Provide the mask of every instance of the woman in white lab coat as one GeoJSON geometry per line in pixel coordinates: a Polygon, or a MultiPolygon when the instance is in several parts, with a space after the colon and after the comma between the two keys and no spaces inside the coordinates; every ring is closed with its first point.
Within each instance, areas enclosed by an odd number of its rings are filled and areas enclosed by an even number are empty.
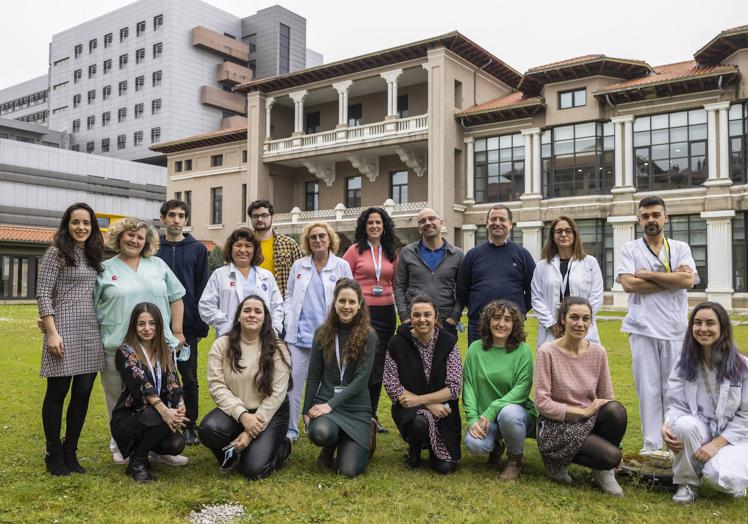
{"type": "MultiPolygon", "coordinates": [[[[596,258],[585,253],[577,224],[571,217],[562,215],[552,221],[548,237],[544,246],[541,259],[536,266],[532,282],[532,305],[538,320],[537,348],[545,342],[557,338],[554,329],[559,305],[566,296],[577,296],[587,299],[592,306],[593,320],[603,303],[603,281],[600,267],[596,258]]],[[[593,342],[600,343],[597,327],[594,320],[585,339],[593,342]]]]}

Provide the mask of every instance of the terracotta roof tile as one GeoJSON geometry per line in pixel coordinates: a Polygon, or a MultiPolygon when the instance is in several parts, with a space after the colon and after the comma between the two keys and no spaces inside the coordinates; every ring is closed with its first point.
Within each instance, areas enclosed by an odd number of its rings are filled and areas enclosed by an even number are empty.
{"type": "Polygon", "coordinates": [[[15,241],[20,242],[43,243],[49,244],[52,242],[56,229],[52,228],[47,228],[24,226],[4,225],[0,224],[0,241],[15,241]]]}
{"type": "Polygon", "coordinates": [[[737,71],[734,66],[701,66],[694,60],[687,61],[663,65],[654,67],[654,73],[648,76],[612,84],[594,94],[605,93],[658,84],[697,77],[702,77],[733,73],[737,71]]]}
{"type": "Polygon", "coordinates": [[[531,105],[543,102],[540,97],[532,97],[525,99],[524,94],[520,91],[516,91],[507,95],[470,107],[457,116],[481,112],[508,108],[514,106],[531,105]]]}
{"type": "Polygon", "coordinates": [[[167,142],[160,142],[150,147],[151,150],[165,153],[169,153],[181,150],[190,149],[245,139],[247,131],[247,126],[242,126],[203,133],[182,138],[167,142]]]}
{"type": "Polygon", "coordinates": [[[714,37],[700,49],[694,53],[694,57],[701,63],[706,64],[717,64],[726,58],[736,50],[748,48],[748,25],[742,25],[724,30],[714,37]]]}
{"type": "Polygon", "coordinates": [[[632,63],[648,67],[646,62],[639,60],[616,58],[607,56],[603,54],[588,54],[590,55],[585,55],[534,67],[529,69],[525,74],[529,74],[554,69],[569,67],[581,64],[603,60],[632,63]]]}

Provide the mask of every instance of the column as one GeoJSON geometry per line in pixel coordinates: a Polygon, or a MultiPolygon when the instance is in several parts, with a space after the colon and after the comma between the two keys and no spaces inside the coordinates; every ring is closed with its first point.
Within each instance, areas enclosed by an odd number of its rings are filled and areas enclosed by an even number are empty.
{"type": "Polygon", "coordinates": [[[333,85],[331,86],[337,91],[339,96],[338,101],[339,102],[338,111],[339,116],[338,127],[346,127],[348,119],[348,93],[349,89],[352,84],[352,79],[331,84],[333,85]]]}
{"type": "Polygon", "coordinates": [[[525,138],[525,193],[519,198],[522,200],[537,200],[542,199],[541,160],[540,128],[530,128],[521,131],[525,138]]]}
{"type": "Polygon", "coordinates": [[[462,244],[462,248],[464,252],[466,252],[474,247],[475,247],[475,238],[477,226],[473,224],[463,224],[461,227],[463,233],[462,244]]]}
{"type": "Polygon", "coordinates": [[[307,94],[306,90],[290,93],[289,92],[289,97],[294,101],[294,113],[295,117],[294,122],[294,135],[303,134],[304,106],[304,99],[307,94]]]}
{"type": "Polygon", "coordinates": [[[528,250],[536,262],[540,260],[543,242],[542,234],[543,222],[541,221],[530,221],[526,222],[520,222],[515,225],[522,230],[523,234],[522,246],[528,250]]]}
{"type": "Polygon", "coordinates": [[[541,138],[540,134],[541,132],[540,128],[536,128],[533,136],[532,159],[532,180],[533,186],[532,190],[534,194],[538,196],[538,198],[542,198],[541,163],[541,138]]]}
{"type": "Polygon", "coordinates": [[[462,204],[467,205],[471,205],[475,203],[474,178],[474,165],[475,161],[474,152],[474,137],[465,137],[464,142],[466,146],[466,197],[462,204]]]}
{"type": "Polygon", "coordinates": [[[627,115],[610,118],[615,127],[615,186],[612,190],[613,193],[626,193],[635,191],[634,182],[634,164],[633,141],[633,115],[627,115]]]}
{"type": "Polygon", "coordinates": [[[625,143],[624,158],[624,182],[625,186],[633,188],[634,186],[634,166],[633,143],[633,116],[629,116],[624,122],[624,139],[625,143]]]}
{"type": "MultiPolygon", "coordinates": [[[[735,215],[735,210],[701,212],[701,217],[707,221],[707,265],[708,279],[706,291],[707,295],[707,300],[717,302],[724,306],[728,311],[732,309],[733,278],[732,227],[732,220],[735,215]]],[[[702,280],[705,275],[701,275],[702,280]]]]}
{"type": "Polygon", "coordinates": [[[725,102],[718,110],[718,123],[719,133],[718,137],[719,147],[718,165],[719,179],[723,181],[730,181],[729,164],[729,147],[728,116],[729,102],[725,102]]]}
{"type": "Polygon", "coordinates": [[[271,113],[272,107],[275,102],[275,97],[268,97],[265,102],[266,120],[266,128],[265,141],[269,141],[271,138],[271,113]]]}
{"type": "Polygon", "coordinates": [[[620,187],[624,186],[624,163],[623,161],[624,157],[623,124],[615,118],[612,118],[612,122],[614,126],[614,142],[615,146],[614,157],[614,165],[615,187],[620,187]]]}
{"type": "Polygon", "coordinates": [[[532,135],[524,130],[520,132],[524,137],[525,146],[524,147],[524,193],[528,195],[532,193],[532,142],[533,144],[532,135]]]}
{"type": "Polygon", "coordinates": [[[717,139],[716,114],[714,109],[711,104],[703,106],[707,111],[708,141],[707,153],[708,161],[708,182],[715,181],[718,177],[717,168],[717,139]]]}
{"type": "MultiPolygon", "coordinates": [[[[625,243],[635,239],[635,225],[638,221],[637,216],[611,216],[606,220],[613,226],[614,244],[614,280],[615,278],[615,273],[618,269],[622,249],[625,243]]],[[[622,285],[614,281],[612,288],[613,300],[613,305],[619,308],[623,308],[627,307],[627,293],[623,292],[622,285]]]]}
{"type": "Polygon", "coordinates": [[[382,73],[380,75],[387,83],[388,102],[387,103],[387,119],[397,118],[397,96],[398,78],[402,73],[402,69],[398,69],[382,73]]]}

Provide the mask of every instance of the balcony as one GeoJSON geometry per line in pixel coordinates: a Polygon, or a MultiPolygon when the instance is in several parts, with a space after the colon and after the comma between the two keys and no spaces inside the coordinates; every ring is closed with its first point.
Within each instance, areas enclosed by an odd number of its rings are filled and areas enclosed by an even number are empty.
{"type": "Polygon", "coordinates": [[[217,66],[217,81],[222,84],[234,86],[240,84],[250,82],[253,78],[252,71],[246,67],[230,62],[223,62],[217,66]]]}
{"type": "MultiPolygon", "coordinates": [[[[275,213],[273,217],[273,224],[277,227],[292,227],[298,225],[303,227],[304,224],[320,220],[328,222],[342,230],[351,230],[355,229],[358,216],[368,207],[346,208],[341,202],[331,209],[312,211],[301,211],[297,206],[289,213],[275,213]]],[[[428,202],[410,202],[402,204],[396,204],[389,198],[381,207],[390,215],[397,225],[402,225],[414,217],[427,206],[428,202]]]]}
{"type": "Polygon", "coordinates": [[[251,58],[248,45],[241,41],[226,36],[201,26],[192,29],[192,45],[217,54],[222,57],[236,61],[246,65],[251,58]]]}
{"type": "Polygon", "coordinates": [[[200,103],[239,114],[246,114],[246,98],[240,94],[224,91],[224,90],[208,86],[202,86],[200,92],[200,103]]]}

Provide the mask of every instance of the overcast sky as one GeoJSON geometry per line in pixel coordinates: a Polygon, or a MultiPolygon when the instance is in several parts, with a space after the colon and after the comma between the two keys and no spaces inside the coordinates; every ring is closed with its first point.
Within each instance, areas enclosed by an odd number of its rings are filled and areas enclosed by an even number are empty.
{"type": "MultiPolygon", "coordinates": [[[[307,19],[307,46],[323,54],[327,62],[390,47],[457,30],[522,73],[531,67],[584,54],[601,53],[615,57],[646,60],[651,66],[692,59],[694,53],[722,30],[748,23],[748,10],[745,0],[631,0],[614,2],[595,0],[480,1],[476,0],[429,1],[385,0],[367,1],[287,0],[269,1],[207,0],[212,4],[242,18],[277,2],[307,19]]],[[[132,2],[128,0],[29,0],[4,3],[0,26],[0,89],[46,73],[48,65],[48,46],[52,35],[132,2]]]]}

